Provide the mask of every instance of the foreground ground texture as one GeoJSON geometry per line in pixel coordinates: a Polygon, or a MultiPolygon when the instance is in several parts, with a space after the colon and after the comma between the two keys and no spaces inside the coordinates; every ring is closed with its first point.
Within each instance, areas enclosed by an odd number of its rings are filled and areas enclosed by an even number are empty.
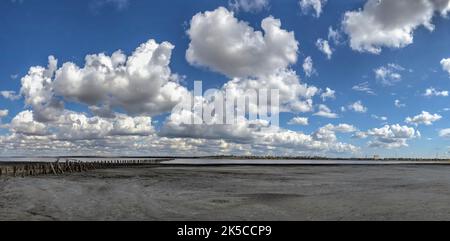
{"type": "Polygon", "coordinates": [[[431,165],[359,166],[344,165],[340,166],[216,166],[202,167],[188,166],[184,167],[160,166],[145,168],[133,168],[96,170],[83,173],[75,173],[62,176],[52,176],[17,178],[0,178],[0,220],[450,220],[450,166],[431,165]]]}

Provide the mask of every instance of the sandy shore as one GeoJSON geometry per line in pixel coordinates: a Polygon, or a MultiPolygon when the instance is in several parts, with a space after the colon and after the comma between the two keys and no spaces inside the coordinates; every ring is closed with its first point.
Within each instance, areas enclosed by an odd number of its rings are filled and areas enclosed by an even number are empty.
{"type": "Polygon", "coordinates": [[[450,166],[410,166],[406,165],[384,166],[261,166],[177,167],[163,166],[148,168],[134,168],[101,170],[57,176],[0,179],[0,220],[450,220],[450,166]]]}

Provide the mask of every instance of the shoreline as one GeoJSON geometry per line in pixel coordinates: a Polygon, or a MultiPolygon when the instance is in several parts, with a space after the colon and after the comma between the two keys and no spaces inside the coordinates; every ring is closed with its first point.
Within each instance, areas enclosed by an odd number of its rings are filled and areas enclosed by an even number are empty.
{"type": "MultiPolygon", "coordinates": [[[[282,159],[277,160],[265,159],[254,160],[238,159],[145,159],[141,160],[137,159],[135,161],[140,163],[135,166],[171,166],[175,167],[206,166],[210,167],[213,166],[353,166],[384,166],[407,165],[450,165],[450,160],[443,160],[439,161],[431,160],[424,161],[408,160],[398,160],[394,161],[382,160],[337,160],[333,159],[327,160],[289,159],[290,160],[282,159]],[[223,162],[217,162],[218,160],[223,162]]],[[[110,168],[127,167],[132,167],[133,165],[121,163],[122,159],[118,158],[112,161],[108,161],[107,159],[97,159],[92,161],[86,160],[82,161],[80,160],[70,163],[95,164],[100,164],[105,168],[112,167],[110,168]]],[[[29,165],[56,164],[65,164],[65,161],[1,161],[0,159],[0,167],[29,165]]]]}
{"type": "Polygon", "coordinates": [[[410,161],[414,160],[419,161],[450,161],[450,157],[406,157],[408,156],[400,157],[390,157],[388,156],[384,157],[376,155],[375,156],[355,157],[356,156],[350,157],[317,156],[307,156],[309,155],[301,156],[250,156],[216,155],[182,156],[160,155],[36,155],[32,156],[20,155],[0,156],[0,160],[10,158],[14,159],[33,158],[64,159],[115,159],[113,158],[120,159],[220,159],[254,160],[260,159],[263,160],[362,160],[385,161],[395,161],[406,160],[410,161]]]}
{"type": "Polygon", "coordinates": [[[395,158],[391,157],[381,158],[376,158],[366,157],[368,158],[359,157],[355,158],[355,157],[310,157],[306,156],[304,157],[298,156],[300,157],[280,156],[276,157],[254,156],[249,157],[245,156],[0,156],[0,162],[5,162],[1,159],[52,159],[56,160],[61,159],[61,161],[77,159],[100,159],[98,160],[107,159],[182,159],[201,159],[224,160],[306,160],[329,161],[327,160],[336,161],[380,161],[378,162],[387,161],[397,161],[436,162],[450,161],[450,158],[413,158],[405,157],[395,158]]]}

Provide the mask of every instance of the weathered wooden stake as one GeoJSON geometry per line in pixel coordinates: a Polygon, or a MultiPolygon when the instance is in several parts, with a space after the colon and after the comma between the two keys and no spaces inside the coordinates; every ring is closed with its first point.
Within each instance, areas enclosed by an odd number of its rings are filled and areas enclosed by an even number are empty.
{"type": "Polygon", "coordinates": [[[50,166],[52,171],[54,175],[57,175],[57,173],[52,163],[50,163],[50,166]]]}

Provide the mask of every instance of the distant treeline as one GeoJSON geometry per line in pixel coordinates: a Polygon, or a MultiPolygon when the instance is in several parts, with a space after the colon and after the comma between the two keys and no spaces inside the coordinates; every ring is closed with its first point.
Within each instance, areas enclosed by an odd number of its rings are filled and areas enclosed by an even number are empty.
{"type": "MultiPolygon", "coordinates": [[[[334,157],[312,156],[207,156],[205,157],[191,157],[189,158],[201,159],[205,158],[212,159],[238,159],[243,160],[241,159],[249,160],[254,159],[254,160],[258,159],[271,160],[341,160],[343,161],[348,160],[365,161],[369,160],[378,161],[445,161],[450,160],[449,158],[391,158],[357,157],[334,157]]],[[[182,157],[185,158],[187,157],[182,157]]]]}
{"type": "Polygon", "coordinates": [[[356,160],[365,161],[369,160],[378,161],[450,161],[450,158],[422,158],[398,157],[400,158],[387,157],[383,158],[379,157],[336,157],[314,156],[254,156],[225,155],[213,155],[209,156],[69,156],[47,157],[39,157],[42,158],[58,158],[62,159],[69,158],[120,158],[128,159],[137,158],[157,158],[180,159],[223,159],[246,160],[309,160],[356,160]]]}

